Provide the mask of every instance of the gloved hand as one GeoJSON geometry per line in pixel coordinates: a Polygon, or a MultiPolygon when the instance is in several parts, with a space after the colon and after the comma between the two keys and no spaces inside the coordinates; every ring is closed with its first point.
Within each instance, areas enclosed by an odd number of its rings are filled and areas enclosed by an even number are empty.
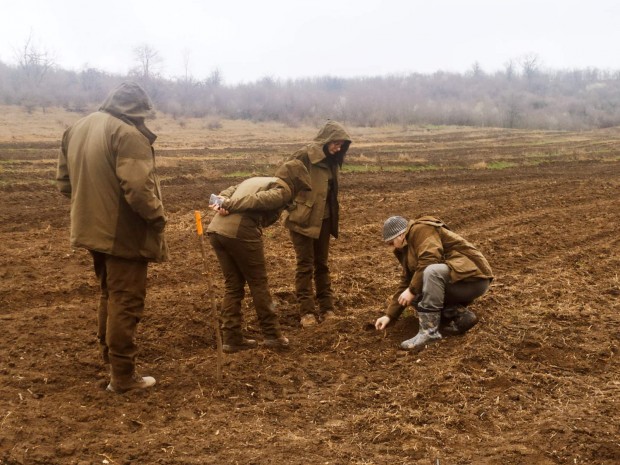
{"type": "Polygon", "coordinates": [[[381,317],[376,320],[375,324],[375,328],[378,330],[382,330],[386,328],[389,323],[390,323],[391,319],[390,317],[386,315],[381,317]]]}

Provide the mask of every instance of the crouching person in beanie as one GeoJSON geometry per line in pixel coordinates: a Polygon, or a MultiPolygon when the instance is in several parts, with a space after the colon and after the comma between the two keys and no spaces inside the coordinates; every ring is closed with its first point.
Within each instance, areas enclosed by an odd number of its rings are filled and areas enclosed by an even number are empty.
{"type": "Polygon", "coordinates": [[[98,337],[104,363],[110,363],[111,379],[107,389],[118,394],[133,389],[149,388],[155,384],[153,376],[141,377],[136,372],[137,347],[134,341],[136,329],[144,310],[147,282],[147,267],[149,262],[166,261],[168,251],[164,235],[166,221],[159,182],[155,169],[155,159],[152,145],[156,137],[145,125],[145,118],[152,114],[152,103],[143,89],[136,83],[124,83],[111,92],[99,110],[79,120],[64,132],[58,163],[57,181],[60,191],[71,199],[71,246],[88,249],[93,257],[94,268],[101,290],[98,311],[98,337]]]}
{"type": "Polygon", "coordinates": [[[418,351],[445,335],[463,334],[477,323],[477,317],[472,311],[466,308],[469,303],[486,293],[493,278],[492,271],[486,259],[473,245],[451,230],[439,219],[428,216],[409,221],[399,215],[386,219],[383,228],[383,239],[386,244],[393,247],[396,256],[404,269],[399,287],[393,296],[386,315],[377,319],[375,326],[377,330],[382,330],[392,321],[398,318],[406,307],[413,304],[417,310],[419,322],[419,333],[412,338],[401,343],[401,349],[418,351]]]}
{"type": "Polygon", "coordinates": [[[209,239],[221,266],[225,281],[225,293],[221,311],[223,343],[223,352],[232,353],[257,347],[257,341],[243,337],[241,328],[242,324],[241,303],[244,296],[244,285],[248,283],[264,338],[264,346],[277,349],[287,347],[290,341],[282,334],[269,290],[262,239],[262,229],[276,222],[284,208],[290,204],[297,194],[311,188],[311,180],[308,172],[302,161],[294,160],[285,163],[278,168],[274,177],[252,177],[221,192],[219,196],[222,205],[214,204],[210,207],[217,212],[207,229],[209,239]]]}

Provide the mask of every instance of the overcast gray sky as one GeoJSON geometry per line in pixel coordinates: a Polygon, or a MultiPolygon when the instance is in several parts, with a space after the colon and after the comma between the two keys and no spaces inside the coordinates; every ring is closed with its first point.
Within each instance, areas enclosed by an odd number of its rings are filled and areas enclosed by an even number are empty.
{"type": "Polygon", "coordinates": [[[487,72],[502,69],[507,61],[531,54],[537,55],[545,69],[594,68],[620,70],[620,0],[222,0],[54,0],[3,0],[0,5],[0,60],[14,65],[16,53],[30,36],[35,47],[52,53],[57,64],[63,68],[78,70],[88,67],[124,74],[137,63],[133,51],[137,45],[146,44],[158,51],[163,60],[161,73],[170,77],[184,75],[186,61],[191,76],[201,80],[218,68],[227,84],[254,81],[266,76],[283,79],[329,75],[345,77],[370,76],[416,72],[430,73],[439,70],[464,72],[476,61],[487,72]]]}

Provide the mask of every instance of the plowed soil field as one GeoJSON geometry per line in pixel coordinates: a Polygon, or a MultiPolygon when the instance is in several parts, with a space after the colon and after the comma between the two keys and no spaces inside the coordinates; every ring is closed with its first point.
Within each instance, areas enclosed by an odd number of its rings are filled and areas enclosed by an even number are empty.
{"type": "MultiPolygon", "coordinates": [[[[278,353],[263,348],[224,356],[222,382],[216,380],[216,348],[207,286],[193,216],[198,209],[209,222],[206,206],[209,195],[252,175],[271,175],[278,163],[315,135],[318,125],[301,127],[222,121],[219,130],[203,121],[157,118],[150,126],[161,136],[155,144],[169,224],[167,230],[172,260],[150,266],[147,307],[137,335],[140,373],[158,378],[153,390],[115,395],[104,390],[109,376],[99,357],[95,334],[98,290],[89,254],[69,246],[69,201],[57,193],[53,178],[62,129],[80,116],[59,111],[27,115],[8,107],[0,124],[0,464],[391,464],[620,464],[620,128],[582,133],[427,127],[350,128],[353,139],[341,181],[341,236],[332,242],[330,263],[337,304],[337,318],[308,329],[299,328],[293,290],[294,256],[288,233],[279,223],[264,232],[270,284],[292,349],[278,353]],[[409,218],[432,213],[479,247],[497,274],[489,292],[472,306],[482,321],[466,335],[446,338],[415,355],[399,350],[399,343],[417,332],[414,314],[379,333],[372,326],[398,282],[399,265],[381,241],[381,222],[395,213],[409,218]]],[[[247,335],[261,338],[249,296],[244,309],[247,335]]],[[[221,273],[209,247],[208,262],[218,301],[223,291],[221,273]]]]}

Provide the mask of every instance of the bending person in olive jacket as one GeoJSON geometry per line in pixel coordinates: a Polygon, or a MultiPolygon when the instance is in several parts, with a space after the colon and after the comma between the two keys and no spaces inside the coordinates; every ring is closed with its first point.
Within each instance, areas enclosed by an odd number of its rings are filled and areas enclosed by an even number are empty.
{"type": "Polygon", "coordinates": [[[291,158],[302,161],[310,174],[312,191],[298,193],[294,200],[293,204],[285,214],[285,225],[290,231],[291,238],[296,254],[296,266],[295,285],[302,327],[311,326],[334,315],[334,306],[328,262],[330,236],[338,238],[339,210],[338,194],[339,186],[339,171],[351,142],[349,135],[342,125],[333,121],[328,121],[310,144],[296,152],[291,158]],[[315,307],[313,292],[313,276],[318,306],[318,313],[315,307]]]}
{"type": "Polygon", "coordinates": [[[262,228],[269,226],[278,220],[282,211],[298,193],[310,189],[310,177],[304,165],[295,159],[280,166],[273,177],[252,177],[221,192],[219,196],[223,201],[221,205],[214,205],[210,207],[218,212],[210,223],[207,229],[210,242],[218,258],[225,280],[225,294],[221,311],[222,322],[223,350],[229,353],[257,347],[256,341],[244,338],[241,331],[242,323],[241,303],[244,296],[244,285],[248,283],[264,338],[264,345],[273,348],[283,348],[289,345],[288,339],[282,335],[269,290],[262,239],[262,228]]]}
{"type": "Polygon", "coordinates": [[[386,243],[394,248],[394,253],[404,269],[399,287],[393,296],[385,316],[378,319],[375,325],[378,330],[384,329],[391,321],[398,318],[407,305],[415,305],[419,321],[419,331],[417,335],[401,344],[401,349],[419,351],[428,344],[441,338],[440,323],[444,323],[441,330],[444,334],[463,334],[477,323],[477,316],[465,307],[487,291],[493,277],[492,271],[486,259],[473,245],[451,230],[439,219],[428,216],[409,221],[401,216],[389,217],[383,228],[383,238],[386,243]]]}
{"type": "Polygon", "coordinates": [[[137,348],[134,342],[136,327],[143,313],[146,293],[147,266],[149,261],[164,261],[167,257],[167,248],[163,233],[166,222],[152,145],[156,137],[144,124],[144,120],[152,111],[152,103],[142,88],[134,83],[124,83],[111,92],[98,111],[82,118],[64,132],[57,170],[57,181],[60,191],[71,199],[71,246],[89,249],[93,257],[95,272],[100,282],[101,292],[98,311],[98,337],[104,363],[110,362],[111,380],[107,390],[118,392],[155,385],[155,378],[138,376],[135,371],[137,348]]]}

